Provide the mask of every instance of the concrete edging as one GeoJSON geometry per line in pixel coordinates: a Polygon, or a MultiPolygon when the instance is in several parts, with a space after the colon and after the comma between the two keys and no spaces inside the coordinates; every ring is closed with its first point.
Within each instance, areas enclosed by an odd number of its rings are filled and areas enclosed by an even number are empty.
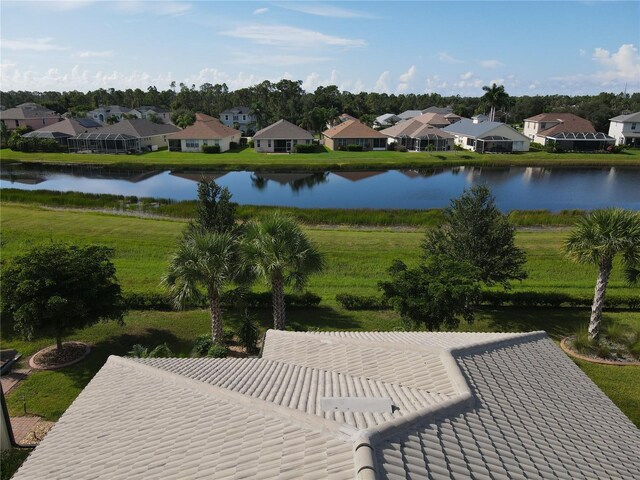
{"type": "Polygon", "coordinates": [[[89,354],[91,350],[91,346],[82,342],[64,342],[67,343],[79,344],[85,346],[85,351],[84,355],[70,362],[58,365],[47,367],[40,366],[36,362],[37,357],[44,351],[52,347],[50,346],[44,348],[37,352],[29,358],[29,366],[34,370],[55,370],[59,369],[78,363],[86,358],[89,354]]]}
{"type": "Polygon", "coordinates": [[[626,362],[611,360],[601,359],[597,359],[580,354],[574,351],[567,345],[567,340],[571,337],[565,337],[560,341],[560,346],[563,351],[570,356],[578,359],[592,363],[598,364],[618,366],[640,366],[640,362],[626,362]]]}

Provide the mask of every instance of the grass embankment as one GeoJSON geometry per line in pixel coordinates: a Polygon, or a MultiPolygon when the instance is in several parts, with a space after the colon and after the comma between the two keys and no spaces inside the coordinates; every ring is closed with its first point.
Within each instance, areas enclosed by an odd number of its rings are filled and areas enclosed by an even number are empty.
{"type": "MultiPolygon", "coordinates": [[[[55,240],[105,244],[115,248],[115,264],[124,290],[130,292],[160,292],[159,279],[184,225],[181,221],[120,216],[93,212],[53,211],[34,206],[4,204],[1,218],[3,262],[25,251],[33,244],[55,240]]],[[[299,328],[387,330],[400,326],[399,317],[393,311],[371,312],[344,310],[335,303],[335,294],[345,292],[360,295],[377,295],[377,284],[394,258],[411,263],[418,261],[423,231],[312,228],[306,230],[327,257],[327,271],[311,279],[309,289],[323,297],[320,308],[288,311],[289,324],[299,328]]],[[[92,342],[96,346],[89,359],[76,366],[53,372],[42,372],[32,375],[8,397],[11,413],[20,415],[23,395],[27,402],[28,411],[53,419],[58,418],[101,366],[109,354],[124,354],[136,343],[152,346],[165,342],[178,354],[187,355],[196,335],[209,332],[209,322],[206,310],[182,312],[130,312],[123,328],[115,324],[100,324],[77,331],[69,338],[92,342]]],[[[562,256],[560,248],[565,233],[560,230],[518,231],[516,243],[527,251],[529,279],[514,285],[515,290],[550,291],[591,295],[596,274],[595,269],[571,263],[562,256]]],[[[473,326],[461,325],[460,329],[482,331],[508,331],[545,330],[556,340],[587,324],[589,312],[585,309],[511,309],[482,310],[473,326]]],[[[636,424],[640,426],[640,368],[579,364],[590,376],[636,424]]],[[[3,321],[3,346],[17,349],[26,355],[54,342],[50,337],[32,342],[24,342],[13,335],[3,321]]],[[[640,329],[640,312],[606,312],[606,320],[640,329]]],[[[620,269],[615,269],[608,292],[611,296],[637,294],[638,290],[629,288],[623,281],[620,269]]],[[[271,324],[270,311],[257,311],[263,329],[271,324]]],[[[225,316],[231,326],[238,321],[238,314],[230,312],[225,316]]]]}
{"type": "Polygon", "coordinates": [[[355,152],[327,151],[315,154],[269,154],[257,153],[252,149],[246,148],[239,151],[211,154],[172,152],[166,150],[133,155],[48,153],[33,153],[15,152],[8,149],[0,150],[0,162],[25,162],[59,164],[87,164],[131,168],[164,168],[233,170],[322,170],[413,169],[458,166],[570,166],[576,167],[599,166],[640,166],[640,150],[628,150],[620,154],[598,153],[561,153],[531,152],[508,154],[481,154],[464,151],[432,152],[399,152],[391,151],[355,152]]]}
{"type": "MultiPolygon", "coordinates": [[[[189,219],[195,217],[196,201],[174,201],[166,199],[103,194],[92,194],[43,190],[30,191],[15,189],[3,189],[0,193],[3,202],[50,206],[50,207],[111,210],[119,212],[146,214],[181,219],[189,219]]],[[[436,225],[442,220],[442,209],[417,210],[405,209],[345,209],[278,207],[246,205],[240,205],[237,210],[238,219],[244,220],[263,215],[276,209],[285,212],[307,225],[333,225],[386,227],[397,226],[422,228],[436,225]]],[[[586,212],[579,210],[566,210],[555,213],[544,210],[514,210],[509,213],[510,222],[518,227],[537,226],[571,226],[586,212]]]]}

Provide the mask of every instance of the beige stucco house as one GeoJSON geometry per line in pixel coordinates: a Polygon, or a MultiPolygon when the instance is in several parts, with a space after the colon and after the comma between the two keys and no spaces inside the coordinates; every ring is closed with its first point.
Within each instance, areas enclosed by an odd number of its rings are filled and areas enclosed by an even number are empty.
{"type": "Polygon", "coordinates": [[[303,144],[310,145],[313,140],[313,136],[310,132],[287,121],[282,119],[259,131],[253,136],[254,148],[256,152],[269,153],[289,153],[295,151],[296,144],[303,144]]]}
{"type": "Polygon", "coordinates": [[[169,150],[173,151],[190,152],[202,152],[202,148],[207,145],[211,146],[216,145],[220,146],[220,151],[223,152],[229,150],[232,142],[239,143],[241,135],[241,132],[222,124],[218,119],[198,112],[194,124],[186,128],[168,136],[169,146],[169,150]]]}
{"type": "Polygon", "coordinates": [[[349,145],[361,145],[364,150],[385,150],[389,137],[383,133],[379,132],[355,119],[351,119],[344,122],[323,132],[322,135],[324,139],[324,145],[331,150],[340,150],[345,148],[349,145]]]}
{"type": "Polygon", "coordinates": [[[34,130],[56,123],[62,120],[62,116],[36,103],[28,102],[0,112],[0,121],[5,125],[8,130],[14,130],[21,127],[27,127],[34,130]]]}

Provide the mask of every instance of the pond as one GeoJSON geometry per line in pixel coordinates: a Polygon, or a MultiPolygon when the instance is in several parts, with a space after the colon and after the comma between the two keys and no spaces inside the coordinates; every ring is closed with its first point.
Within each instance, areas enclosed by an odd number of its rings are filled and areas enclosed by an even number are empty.
{"type": "Polygon", "coordinates": [[[126,170],[97,167],[67,167],[45,168],[17,164],[3,167],[0,183],[0,187],[33,190],[41,189],[168,198],[176,200],[196,199],[196,182],[203,176],[229,188],[236,202],[244,204],[323,208],[420,209],[445,207],[466,188],[476,184],[486,184],[490,186],[502,211],[532,209],[546,209],[552,211],[571,209],[589,210],[613,206],[640,210],[640,168],[592,168],[458,167],[420,170],[406,170],[339,172],[297,172],[277,173],[238,171],[227,172],[147,171],[126,170]]]}

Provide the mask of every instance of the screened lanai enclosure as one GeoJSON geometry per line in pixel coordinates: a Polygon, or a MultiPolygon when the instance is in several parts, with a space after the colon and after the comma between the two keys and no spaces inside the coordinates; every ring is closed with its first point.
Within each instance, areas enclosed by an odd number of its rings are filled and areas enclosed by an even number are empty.
{"type": "Polygon", "coordinates": [[[131,135],[118,133],[82,133],[67,140],[70,153],[80,153],[84,152],[89,153],[125,153],[136,152],[141,150],[139,138],[131,135]]]}
{"type": "Polygon", "coordinates": [[[551,137],[547,137],[547,143],[553,142],[557,150],[568,151],[595,151],[606,150],[609,145],[614,145],[615,139],[602,132],[596,133],[559,133],[551,137]]]}
{"type": "Polygon", "coordinates": [[[409,150],[420,151],[445,151],[450,150],[453,144],[452,137],[445,137],[434,133],[430,133],[423,136],[417,137],[411,137],[407,136],[399,137],[399,142],[409,150]]]}
{"type": "Polygon", "coordinates": [[[513,151],[514,141],[505,137],[499,136],[488,136],[476,140],[475,151],[481,153],[510,153],[513,151]]]}

